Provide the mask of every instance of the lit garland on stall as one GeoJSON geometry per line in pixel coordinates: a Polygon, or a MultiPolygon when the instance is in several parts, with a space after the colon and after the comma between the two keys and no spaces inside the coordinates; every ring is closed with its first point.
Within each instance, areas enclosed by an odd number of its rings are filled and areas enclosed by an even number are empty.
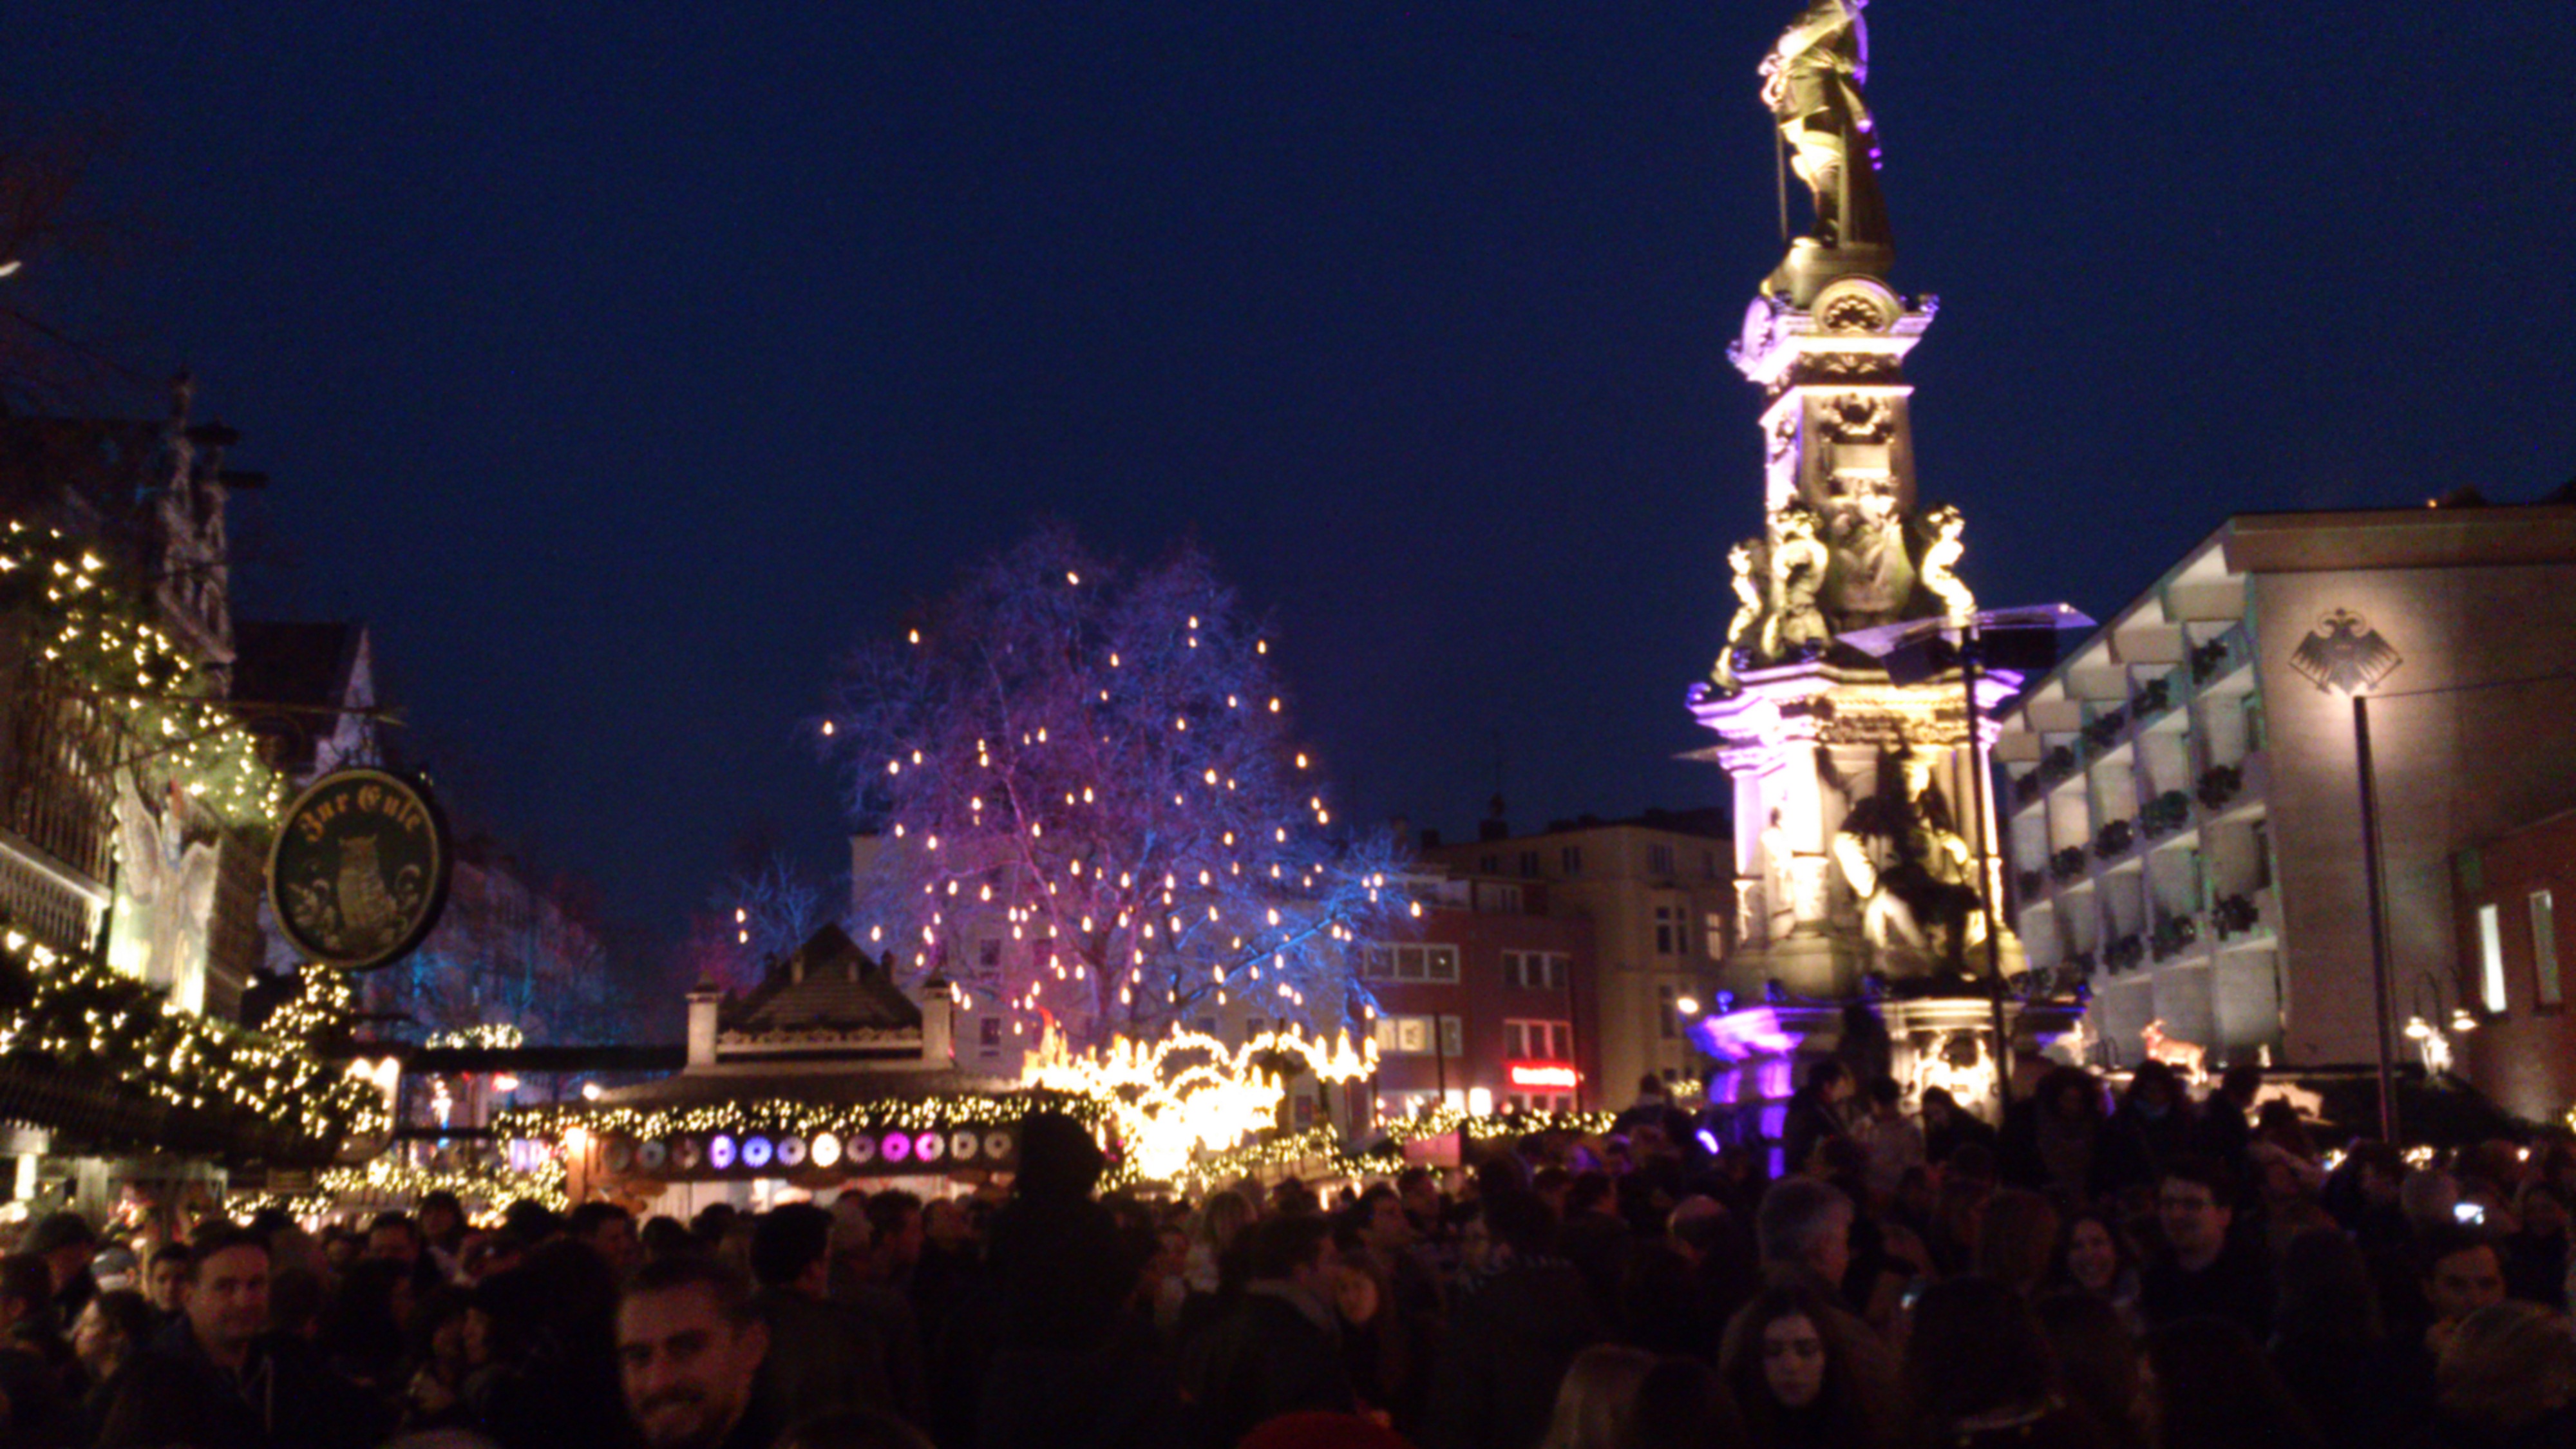
{"type": "Polygon", "coordinates": [[[635,1108],[610,1105],[570,1104],[507,1108],[495,1116],[492,1129],[499,1138],[562,1144],[575,1132],[597,1137],[624,1135],[644,1140],[700,1134],[797,1136],[809,1139],[826,1132],[844,1138],[855,1132],[920,1131],[949,1127],[998,1127],[1015,1125],[1031,1112],[1050,1108],[1095,1123],[1101,1115],[1097,1104],[1084,1099],[1020,1095],[1004,1096],[960,1095],[835,1104],[780,1099],[671,1108],[635,1108]]]}
{"type": "Polygon", "coordinates": [[[512,1202],[525,1198],[560,1214],[570,1209],[561,1157],[550,1153],[544,1169],[524,1173],[499,1164],[477,1164],[460,1167],[417,1167],[383,1156],[361,1166],[336,1166],[318,1174],[312,1192],[292,1195],[268,1193],[235,1194],[226,1199],[226,1213],[240,1222],[265,1209],[282,1208],[297,1219],[316,1219],[357,1206],[379,1205],[413,1207],[428,1193],[442,1191],[455,1194],[478,1224],[489,1224],[512,1202]]]}
{"type": "Polygon", "coordinates": [[[1032,1087],[1083,1095],[1101,1103],[1123,1149],[1125,1168],[1142,1181],[1173,1181],[1187,1175],[1195,1154],[1232,1150],[1247,1136],[1275,1125],[1285,1091],[1270,1059],[1293,1056],[1322,1082],[1346,1082],[1372,1075],[1378,1064],[1373,1040],[1355,1051],[1347,1033],[1332,1045],[1288,1032],[1267,1032],[1232,1050],[1212,1035],[1182,1031],[1150,1044],[1115,1038],[1105,1047],[1079,1056],[1050,1024],[1038,1050],[1027,1055],[1022,1081],[1032,1087]]]}
{"type": "Polygon", "coordinates": [[[262,758],[255,738],[215,691],[214,682],[190,653],[149,620],[146,604],[110,585],[104,560],[58,530],[40,530],[12,520],[0,536],[0,580],[16,586],[0,593],[34,615],[38,637],[30,645],[102,706],[135,744],[137,773],[154,782],[172,784],[234,826],[258,829],[273,825],[284,805],[284,780],[262,758]]]}
{"type": "Polygon", "coordinates": [[[426,1045],[431,1048],[458,1048],[496,1050],[514,1049],[525,1045],[525,1032],[513,1022],[486,1022],[465,1028],[437,1033],[429,1038],[426,1045]]]}
{"type": "Polygon", "coordinates": [[[1478,1115],[1444,1104],[1418,1116],[1381,1121],[1379,1131],[1391,1141],[1400,1143],[1462,1131],[1477,1137],[1513,1136],[1565,1132],[1588,1137],[1609,1134],[1617,1114],[1604,1112],[1505,1111],[1478,1115]]]}
{"type": "Polygon", "coordinates": [[[391,1127],[382,1096],[372,1084],[328,1068],[294,1041],[252,1032],[173,1006],[165,993],[92,961],[62,955],[14,930],[0,933],[10,1006],[0,1018],[0,1053],[33,1053],[69,1068],[95,1068],[170,1108],[238,1116],[252,1123],[281,1126],[310,1142],[335,1148],[347,1138],[378,1135],[391,1127]]]}
{"type": "Polygon", "coordinates": [[[299,968],[296,994],[273,1010],[263,1025],[264,1034],[312,1046],[342,1037],[350,1030],[357,1004],[355,990],[346,971],[326,963],[306,963],[299,968]]]}

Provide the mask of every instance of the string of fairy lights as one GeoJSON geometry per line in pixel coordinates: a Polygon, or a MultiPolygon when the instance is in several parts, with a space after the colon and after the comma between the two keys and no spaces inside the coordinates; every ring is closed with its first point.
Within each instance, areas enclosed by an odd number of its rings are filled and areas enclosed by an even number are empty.
{"type": "Polygon", "coordinates": [[[13,519],[0,534],[0,581],[12,585],[12,601],[30,610],[36,619],[36,652],[114,718],[134,753],[129,764],[147,782],[173,784],[234,827],[272,826],[284,806],[284,780],[262,758],[255,737],[228,705],[195,655],[150,620],[147,602],[111,584],[105,560],[58,529],[39,529],[13,519]]]}
{"type": "Polygon", "coordinates": [[[1351,951],[1420,909],[1389,875],[1390,856],[1329,837],[1333,818],[1308,753],[1289,746],[1267,640],[1238,622],[1231,595],[1200,567],[1124,583],[1080,555],[1034,548],[993,565],[1023,577],[983,579],[969,599],[1023,589],[998,626],[969,610],[876,651],[820,731],[853,755],[882,814],[901,882],[866,933],[871,944],[906,954],[915,977],[945,981],[959,1007],[1002,1011],[1022,1039],[1054,1028],[1084,1043],[1142,1035],[1222,1009],[1330,1027],[1351,1018],[1351,951]]]}
{"type": "MultiPolygon", "coordinates": [[[[167,1108],[218,1115],[266,1132],[282,1127],[306,1142],[331,1148],[350,1138],[378,1136],[391,1127],[388,1109],[377,1087],[324,1065],[306,1047],[306,1038],[254,1032],[174,1006],[163,992],[95,961],[62,954],[12,929],[0,934],[0,955],[18,1003],[0,1014],[0,1054],[36,1054],[62,1067],[99,1070],[167,1108]]],[[[329,1018],[327,1007],[308,1001],[286,1029],[329,1018]]]]}

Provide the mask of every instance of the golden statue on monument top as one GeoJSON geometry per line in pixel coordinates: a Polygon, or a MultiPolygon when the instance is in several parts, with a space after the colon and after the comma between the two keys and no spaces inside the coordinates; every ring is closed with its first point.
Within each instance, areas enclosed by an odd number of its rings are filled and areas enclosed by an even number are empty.
{"type": "MultiPolygon", "coordinates": [[[[1782,35],[1760,65],[1762,99],[1777,121],[1788,170],[1810,190],[1814,222],[1811,232],[1795,239],[1782,273],[1812,269],[1818,258],[1800,258],[1801,251],[1838,253],[1848,269],[1883,275],[1894,249],[1878,184],[1874,124],[1862,94],[1869,60],[1864,0],[1815,0],[1782,35]]],[[[1782,180],[1782,226],[1788,229],[1785,173],[1782,180]]]]}

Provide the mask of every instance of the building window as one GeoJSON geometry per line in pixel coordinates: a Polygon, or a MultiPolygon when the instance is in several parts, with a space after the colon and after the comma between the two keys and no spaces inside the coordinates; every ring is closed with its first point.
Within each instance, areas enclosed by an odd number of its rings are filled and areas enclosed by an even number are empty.
{"type": "Polygon", "coordinates": [[[1519,874],[1526,878],[1534,878],[1540,875],[1539,853],[1532,850],[1521,852],[1518,859],[1519,874]]]}
{"type": "Polygon", "coordinates": [[[1719,879],[1717,862],[1717,858],[1713,850],[1703,850],[1703,870],[1704,878],[1713,881],[1719,879]]]}
{"type": "Polygon", "coordinates": [[[1658,1031],[1661,1039],[1674,1040],[1679,1038],[1678,992],[1676,987],[1666,984],[1656,986],[1658,1013],[1658,1031]]]}
{"type": "Polygon", "coordinates": [[[1664,876],[1672,876],[1675,872],[1675,854],[1672,845],[1659,843],[1649,845],[1649,865],[1651,873],[1664,876]]]}
{"type": "Polygon", "coordinates": [[[978,1042],[980,1054],[986,1056],[999,1056],[1002,1045],[1002,1020],[995,1016],[985,1016],[978,1021],[978,1042]]]}
{"type": "Polygon", "coordinates": [[[1196,1028],[1200,1034],[1213,1038],[1217,1037],[1220,1024],[1217,1017],[1209,1016],[1204,1016],[1197,1019],[1196,1028]]]}
{"type": "Polygon", "coordinates": [[[2478,906],[2478,921],[2482,982],[2482,999],[2485,1010],[2490,1013],[2502,1013],[2508,1008],[2500,933],[2500,913],[2497,905],[2489,903],[2478,906]]]}
{"type": "Polygon", "coordinates": [[[1505,1023],[1505,1054],[1508,1059],[1538,1061],[1566,1061],[1572,1058],[1571,1023],[1561,1021],[1535,1020],[1510,1020],[1505,1023]]]}
{"type": "Polygon", "coordinates": [[[1563,873],[1569,877],[1580,875],[1582,868],[1582,852],[1580,846],[1568,845],[1560,849],[1560,862],[1563,873]]]}
{"type": "Polygon", "coordinates": [[[1704,913],[1703,928],[1703,939],[1706,957],[1714,962],[1722,958],[1725,929],[1724,916],[1715,912],[1704,913]]]}
{"type": "Polygon", "coordinates": [[[1680,912],[1676,908],[1658,905],[1655,909],[1655,920],[1656,954],[1669,955],[1677,954],[1681,948],[1678,939],[1683,929],[1680,912]]]}
{"type": "Polygon", "coordinates": [[[1363,960],[1363,974],[1366,978],[1410,982],[1453,984],[1458,981],[1458,949],[1453,945],[1435,944],[1369,948],[1363,960]]]}
{"type": "Polygon", "coordinates": [[[1001,942],[997,939],[978,942],[978,963],[980,967],[991,968],[999,967],[1001,960],[1001,942]]]}
{"type": "Polygon", "coordinates": [[[1488,854],[1481,857],[1479,868],[1481,873],[1491,875],[1500,874],[1500,856],[1496,854],[1488,854]]]}
{"type": "Polygon", "coordinates": [[[2529,914],[2533,937],[2533,950],[2536,978],[2536,1002],[2543,1007],[2560,1006],[2563,1002],[2554,924],[2554,909],[2552,891],[2544,889],[2529,894],[2529,914]]]}
{"type": "Polygon", "coordinates": [[[1269,1030],[1266,1017],[1255,1015],[1246,1017],[1245,1026],[1245,1037],[1247,1041],[1257,1038],[1269,1030]]]}
{"type": "Polygon", "coordinates": [[[1563,990],[1571,958],[1563,952],[1502,952],[1503,978],[1507,985],[1530,989],[1563,990]]]}
{"type": "Polygon", "coordinates": [[[1434,1054],[1435,1048],[1441,1056],[1455,1058],[1464,1056],[1463,1021],[1459,1016],[1383,1015],[1376,1019],[1373,1034],[1381,1056],[1413,1056],[1434,1054]]]}
{"type": "Polygon", "coordinates": [[[1440,1050],[1443,1056],[1453,1058],[1464,1057],[1463,1024],[1462,1018],[1452,1015],[1444,1015],[1439,1018],[1440,1050]]]}

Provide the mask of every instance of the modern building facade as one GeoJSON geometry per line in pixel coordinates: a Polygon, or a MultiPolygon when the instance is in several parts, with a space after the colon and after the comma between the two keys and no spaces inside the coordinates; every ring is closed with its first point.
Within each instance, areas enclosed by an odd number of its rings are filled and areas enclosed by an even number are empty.
{"type": "Polygon", "coordinates": [[[1591,989],[1575,992],[1572,1015],[1578,1041],[1588,1035],[1596,1044],[1597,1072],[1585,1078],[1583,1097],[1588,1106],[1624,1105],[1643,1076],[1696,1081],[1700,1064],[1687,1031],[1688,1019],[1714,992],[1716,969],[1732,948],[1736,915],[1731,833],[1721,812],[1658,812],[1626,820],[1558,822],[1542,833],[1516,836],[1492,825],[1476,842],[1424,843],[1422,857],[1485,889],[1522,888],[1522,908],[1561,921],[1584,923],[1591,962],[1591,989]]]}
{"type": "Polygon", "coordinates": [[[2576,1020],[2567,1015],[2565,967],[2576,947],[2576,812],[2567,810],[2453,856],[2454,940],[2464,971],[2447,1003],[2415,991],[2402,991],[2396,1004],[2408,1042],[2438,1060],[2445,1056],[2497,1101],[2524,1118],[2560,1121],[2576,1101],[2576,1020]],[[2467,1033],[2445,1032],[2464,1005],[2477,1028],[2467,1033]]]}
{"type": "Polygon", "coordinates": [[[2095,1061],[2134,1065],[2148,1030],[2209,1048],[2209,1059],[2318,1066],[2371,1064],[2427,993],[2440,999],[2427,1016],[2447,1030],[2453,1004],[2489,1016],[2459,930],[2453,855],[2576,802],[2576,678],[2576,505],[2548,504],[2242,516],[2230,519],[2007,711],[1997,743],[2012,916],[2032,968],[2090,987],[2095,1061]],[[2378,1010],[2364,851],[2360,728],[2367,715],[2391,1002],[2378,1010]]]}

